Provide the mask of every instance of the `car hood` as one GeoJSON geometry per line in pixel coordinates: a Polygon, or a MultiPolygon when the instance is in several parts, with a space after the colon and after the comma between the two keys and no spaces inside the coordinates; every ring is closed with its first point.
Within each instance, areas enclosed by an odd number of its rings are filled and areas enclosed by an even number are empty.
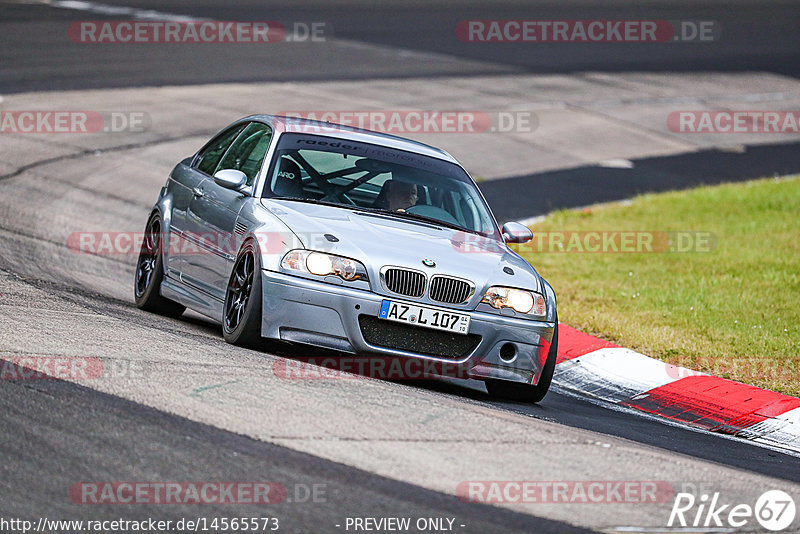
{"type": "Polygon", "coordinates": [[[476,284],[476,293],[481,295],[489,285],[504,285],[542,291],[540,278],[532,266],[501,242],[466,232],[424,222],[405,219],[387,214],[374,213],[330,206],[274,199],[262,199],[262,205],[283,222],[297,237],[304,248],[323,251],[356,259],[365,265],[372,280],[378,280],[380,268],[386,265],[400,266],[423,271],[429,275],[444,274],[471,280],[476,284]],[[422,260],[432,260],[436,267],[425,267],[422,260]],[[332,241],[326,238],[327,234],[339,241],[332,241]]]}

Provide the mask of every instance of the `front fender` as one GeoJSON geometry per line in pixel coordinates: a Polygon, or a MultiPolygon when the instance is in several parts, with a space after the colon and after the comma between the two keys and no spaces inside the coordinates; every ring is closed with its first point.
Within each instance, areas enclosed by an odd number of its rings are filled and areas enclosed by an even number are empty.
{"type": "Polygon", "coordinates": [[[282,221],[259,203],[255,201],[244,205],[237,219],[237,226],[241,224],[246,230],[240,241],[239,246],[247,239],[251,239],[256,242],[260,255],[262,269],[274,271],[280,270],[280,263],[286,252],[293,249],[304,248],[303,244],[296,234],[282,221]]]}

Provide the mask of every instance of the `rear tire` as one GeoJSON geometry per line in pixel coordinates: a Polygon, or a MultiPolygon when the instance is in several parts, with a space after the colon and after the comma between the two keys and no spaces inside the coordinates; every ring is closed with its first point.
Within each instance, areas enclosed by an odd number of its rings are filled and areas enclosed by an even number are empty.
{"type": "Polygon", "coordinates": [[[237,256],[227,287],[222,319],[223,325],[223,338],[229,343],[243,347],[256,348],[263,343],[261,333],[262,291],[260,255],[253,241],[247,241],[237,256]]]}
{"type": "Polygon", "coordinates": [[[179,317],[185,310],[185,306],[165,298],[160,293],[160,287],[163,280],[163,257],[161,248],[163,233],[160,215],[155,213],[149,219],[145,229],[144,237],[137,262],[134,283],[134,294],[136,306],[141,309],[169,317],[179,317]]]}
{"type": "Polygon", "coordinates": [[[558,343],[558,320],[556,316],[556,324],[554,330],[553,337],[547,359],[538,384],[534,386],[527,384],[518,383],[500,380],[495,380],[489,379],[485,381],[485,385],[489,394],[495,397],[521,402],[532,403],[538,403],[544,398],[548,391],[553,377],[557,357],[558,343]]]}

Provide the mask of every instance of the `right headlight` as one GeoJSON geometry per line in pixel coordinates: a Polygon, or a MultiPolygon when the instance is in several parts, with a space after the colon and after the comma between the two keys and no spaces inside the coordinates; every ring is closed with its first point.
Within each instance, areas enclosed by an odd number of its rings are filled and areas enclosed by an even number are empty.
{"type": "Polygon", "coordinates": [[[510,308],[519,313],[546,317],[546,301],[543,295],[536,292],[513,288],[498,286],[492,286],[486,292],[481,302],[488,304],[496,309],[510,308]]]}

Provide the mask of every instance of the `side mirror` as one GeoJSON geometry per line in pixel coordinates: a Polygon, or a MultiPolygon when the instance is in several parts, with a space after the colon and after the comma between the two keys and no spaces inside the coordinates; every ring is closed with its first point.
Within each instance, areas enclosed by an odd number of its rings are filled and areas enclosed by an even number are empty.
{"type": "Polygon", "coordinates": [[[525,243],[529,241],[533,238],[533,234],[529,228],[517,222],[506,222],[502,228],[503,239],[508,243],[525,243]]]}
{"type": "Polygon", "coordinates": [[[223,169],[215,172],[214,179],[215,183],[225,188],[233,190],[238,190],[247,183],[247,176],[241,171],[233,169],[223,169]]]}

